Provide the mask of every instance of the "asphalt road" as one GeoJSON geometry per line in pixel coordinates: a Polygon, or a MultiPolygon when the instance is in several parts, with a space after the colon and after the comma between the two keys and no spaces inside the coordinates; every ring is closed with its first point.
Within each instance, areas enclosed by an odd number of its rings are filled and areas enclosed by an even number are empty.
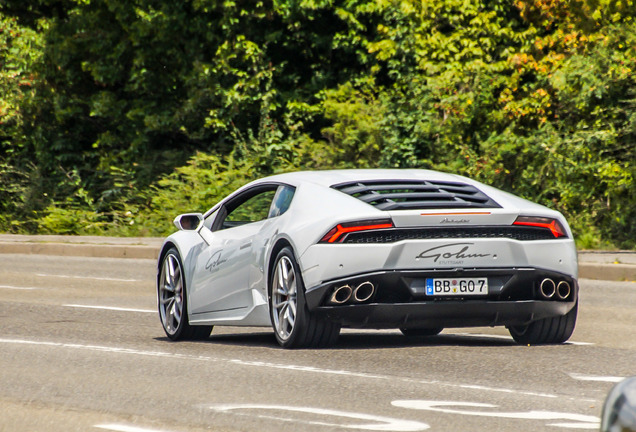
{"type": "Polygon", "coordinates": [[[582,280],[579,322],[571,343],[560,346],[516,346],[503,328],[449,329],[437,337],[408,339],[396,331],[344,331],[337,345],[331,349],[290,351],[279,349],[269,329],[215,328],[209,341],[174,343],[165,338],[155,310],[154,265],[153,260],[63,257],[0,254],[0,431],[176,431],[420,431],[521,431],[598,430],[598,419],[606,393],[616,380],[636,373],[636,283],[582,280]]]}

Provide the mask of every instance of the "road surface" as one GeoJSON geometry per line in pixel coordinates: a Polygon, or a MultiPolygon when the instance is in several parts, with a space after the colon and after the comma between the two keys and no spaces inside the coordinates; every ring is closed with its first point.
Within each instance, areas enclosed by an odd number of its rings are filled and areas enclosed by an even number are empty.
{"type": "Polygon", "coordinates": [[[505,328],[447,329],[438,337],[407,339],[397,331],[366,331],[344,330],[336,347],[319,350],[280,350],[270,329],[252,328],[215,328],[208,342],[171,342],[166,339],[155,311],[155,262],[150,260],[0,254],[0,431],[128,431],[132,432],[239,431],[494,431],[533,431],[598,430],[598,420],[606,393],[615,382],[636,372],[636,283],[582,280],[579,322],[570,343],[559,346],[519,346],[513,343],[505,328]]]}

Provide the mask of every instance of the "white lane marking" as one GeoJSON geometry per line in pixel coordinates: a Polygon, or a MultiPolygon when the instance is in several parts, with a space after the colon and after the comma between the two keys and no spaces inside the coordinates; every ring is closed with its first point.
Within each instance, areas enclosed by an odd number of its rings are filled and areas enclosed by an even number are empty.
{"type": "Polygon", "coordinates": [[[564,428],[569,429],[580,429],[599,430],[600,422],[594,423],[551,423],[545,424],[548,426],[564,428]]]}
{"type": "Polygon", "coordinates": [[[34,287],[22,287],[6,285],[0,285],[0,289],[22,290],[37,290],[40,288],[34,287]]]}
{"type": "MultiPolygon", "coordinates": [[[[465,337],[472,337],[491,338],[507,340],[514,342],[513,338],[511,336],[503,335],[488,334],[472,333],[448,333],[448,335],[453,335],[465,337]]],[[[565,345],[586,346],[590,346],[595,345],[594,343],[584,342],[568,341],[564,343],[565,345]]]]}
{"type": "Polygon", "coordinates": [[[580,374],[573,373],[569,373],[570,377],[576,380],[583,381],[605,382],[612,383],[617,383],[625,379],[625,377],[607,376],[599,376],[580,374]]]}
{"type": "MultiPolygon", "coordinates": [[[[528,420],[542,420],[546,421],[561,420],[571,421],[566,423],[568,428],[593,429],[598,429],[600,425],[600,421],[599,417],[580,414],[546,411],[534,411],[520,412],[482,411],[472,410],[469,408],[498,408],[498,406],[486,403],[446,401],[416,400],[397,400],[390,403],[394,406],[409,409],[441,412],[447,414],[511,419],[528,420]]],[[[553,427],[563,423],[551,423],[553,427]]]]}
{"type": "Polygon", "coordinates": [[[564,345],[584,346],[594,346],[595,344],[596,343],[587,342],[571,341],[567,341],[563,343],[565,344],[564,345]]]}
{"type": "Polygon", "coordinates": [[[341,375],[353,377],[358,377],[371,379],[386,380],[393,378],[388,376],[370,374],[361,372],[355,372],[343,370],[323,369],[309,366],[305,366],[285,364],[280,364],[233,359],[229,362],[236,364],[247,366],[263,367],[268,368],[289,370],[305,372],[335,375],[341,375]]]}
{"type": "Polygon", "coordinates": [[[155,429],[142,428],[134,426],[125,425],[119,424],[100,424],[92,426],[95,428],[119,432],[166,432],[161,430],[155,429]]]}
{"type": "Polygon", "coordinates": [[[457,386],[463,389],[467,389],[485,391],[495,391],[504,393],[519,394],[534,396],[549,398],[555,398],[558,396],[551,394],[541,393],[535,392],[519,391],[515,389],[497,388],[492,388],[484,386],[478,385],[474,385],[462,384],[457,386]]]}
{"type": "Polygon", "coordinates": [[[119,278],[99,277],[83,276],[71,275],[49,274],[41,273],[37,273],[36,276],[43,277],[52,277],[70,279],[86,279],[107,281],[124,282],[138,282],[143,281],[140,279],[129,279],[119,278]]]}
{"type": "Polygon", "coordinates": [[[307,366],[248,361],[237,359],[218,358],[206,356],[198,356],[176,353],[156,351],[146,351],[126,348],[53,342],[0,338],[0,343],[55,347],[71,349],[77,349],[100,352],[167,358],[176,358],[189,360],[230,363],[245,366],[288,370],[302,372],[344,376],[358,378],[391,381],[399,381],[407,383],[430,385],[453,388],[474,389],[479,391],[498,392],[553,399],[557,398],[589,402],[593,400],[554,395],[545,393],[493,387],[477,386],[432,380],[427,380],[385,375],[380,375],[342,370],[324,369],[307,366]]]}
{"type": "Polygon", "coordinates": [[[409,378],[402,378],[391,376],[377,375],[360,372],[355,372],[343,370],[324,369],[306,366],[260,362],[240,360],[228,360],[236,364],[259,367],[264,367],[278,369],[282,369],[333,375],[340,375],[352,377],[358,377],[370,379],[387,380],[400,380],[404,382],[416,383],[430,385],[434,385],[457,388],[472,389],[483,391],[510,393],[548,398],[557,398],[557,395],[537,392],[521,391],[515,389],[511,389],[473,385],[451,383],[435,380],[424,380],[409,378]]]}
{"type": "Polygon", "coordinates": [[[153,310],[146,309],[126,308],[119,307],[101,306],[90,305],[68,304],[63,304],[64,307],[80,308],[93,309],[107,310],[118,311],[131,312],[148,313],[157,313],[157,311],[153,310]]]}
{"type": "Polygon", "coordinates": [[[0,343],[15,344],[53,347],[62,348],[86,350],[90,351],[116,353],[134,355],[154,357],[171,358],[208,361],[219,361],[218,359],[202,356],[196,356],[165,352],[155,351],[146,351],[124,348],[93,345],[86,345],[54,342],[5,339],[0,339],[0,343]]]}
{"type": "Polygon", "coordinates": [[[333,427],[345,429],[353,429],[377,431],[412,432],[425,430],[431,428],[428,424],[420,422],[366,414],[316,408],[273,405],[249,404],[224,404],[207,406],[209,409],[220,412],[237,411],[261,410],[269,414],[258,414],[236,413],[240,415],[255,417],[265,419],[290,422],[300,424],[333,427]],[[359,424],[335,423],[324,421],[312,420],[306,419],[306,414],[314,414],[321,417],[338,417],[371,422],[359,424]],[[286,416],[270,414],[273,411],[281,411],[289,413],[301,413],[305,415],[295,418],[286,416]]]}

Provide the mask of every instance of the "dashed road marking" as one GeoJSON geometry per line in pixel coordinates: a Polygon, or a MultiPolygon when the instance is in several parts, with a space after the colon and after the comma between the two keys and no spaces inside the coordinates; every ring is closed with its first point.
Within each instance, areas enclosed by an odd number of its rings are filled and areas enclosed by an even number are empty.
{"type": "Polygon", "coordinates": [[[390,376],[370,374],[361,372],[356,372],[344,370],[322,369],[309,366],[304,366],[251,361],[239,360],[229,360],[233,363],[251,366],[300,371],[334,375],[340,375],[382,380],[400,380],[404,382],[411,382],[415,383],[448,387],[494,392],[509,393],[547,398],[557,398],[557,395],[538,392],[522,391],[515,389],[462,384],[451,383],[435,380],[425,380],[410,378],[402,378],[390,376]]]}
{"type": "Polygon", "coordinates": [[[20,290],[37,290],[40,288],[34,287],[22,287],[6,285],[0,285],[0,289],[20,290]]]}
{"type": "Polygon", "coordinates": [[[569,376],[575,380],[584,381],[604,382],[611,383],[617,383],[625,379],[625,377],[607,376],[602,376],[588,375],[582,374],[570,373],[569,376]]]}
{"type": "Polygon", "coordinates": [[[600,422],[588,423],[573,423],[564,422],[562,423],[549,423],[545,426],[558,427],[568,429],[580,429],[599,430],[600,422]]]}
{"type": "Polygon", "coordinates": [[[93,309],[107,310],[118,311],[131,312],[146,313],[157,313],[157,311],[153,310],[146,309],[128,308],[117,307],[105,306],[91,305],[69,304],[63,304],[64,307],[78,308],[93,309]]]}
{"type": "Polygon", "coordinates": [[[36,276],[41,277],[45,277],[49,278],[51,277],[69,279],[86,279],[103,281],[126,282],[140,282],[144,280],[139,279],[115,278],[106,277],[88,276],[69,275],[51,274],[41,273],[37,273],[36,276]]]}
{"type": "Polygon", "coordinates": [[[426,430],[430,428],[427,423],[366,414],[334,410],[306,407],[299,407],[275,405],[253,404],[222,404],[208,406],[209,409],[219,412],[228,412],[239,411],[234,414],[271,420],[275,420],[307,425],[333,427],[341,429],[352,429],[374,431],[413,432],[426,430]],[[366,423],[335,423],[328,418],[340,418],[368,422],[366,423]],[[317,415],[322,420],[309,420],[308,415],[317,415]],[[249,413],[249,411],[262,411],[264,414],[249,413]],[[297,413],[302,414],[296,417],[292,415],[297,413]],[[273,412],[281,412],[281,414],[273,414],[273,412]]]}
{"type": "MultiPolygon", "coordinates": [[[[248,361],[237,359],[182,354],[173,352],[140,350],[120,347],[15,339],[0,338],[0,344],[11,344],[82,350],[107,353],[210,362],[221,362],[244,366],[280,369],[301,372],[336,375],[356,378],[441,386],[445,387],[477,390],[483,397],[484,391],[513,393],[519,395],[567,399],[575,401],[588,400],[538,392],[520,391],[512,389],[487,387],[482,386],[386,375],[372,374],[343,370],[325,369],[307,366],[248,361]]],[[[208,405],[209,408],[218,412],[233,412],[238,415],[246,415],[307,424],[334,426],[348,429],[398,431],[416,431],[428,429],[428,424],[419,422],[398,420],[393,418],[315,408],[272,405],[252,405],[248,404],[232,405],[208,405]],[[301,413],[361,420],[365,422],[338,424],[330,423],[334,420],[308,419],[304,417],[300,420],[289,413],[301,413]],[[272,411],[280,412],[285,414],[272,414],[272,411]],[[258,414],[249,411],[264,411],[258,414]]],[[[410,409],[440,412],[448,414],[528,420],[542,420],[549,426],[573,429],[598,429],[598,417],[579,414],[547,411],[507,412],[499,410],[498,405],[470,402],[459,402],[416,400],[392,401],[392,406],[410,409]]],[[[94,427],[121,432],[159,432],[155,430],[119,424],[101,424],[94,427]]],[[[610,378],[614,380],[619,377],[603,377],[581,376],[587,379],[594,378],[610,378]]]]}
{"type": "Polygon", "coordinates": [[[390,404],[394,406],[408,409],[438,412],[447,414],[510,419],[548,421],[565,420],[566,423],[560,422],[547,424],[550,426],[581,429],[593,429],[598,430],[600,423],[600,418],[593,416],[580,414],[548,411],[530,411],[516,412],[498,411],[499,406],[487,403],[448,401],[418,400],[396,400],[390,404]],[[484,409],[492,409],[490,412],[484,409]]]}
{"type": "Polygon", "coordinates": [[[450,382],[403,377],[342,370],[318,368],[310,366],[249,361],[244,360],[192,355],[159,351],[147,351],[127,348],[54,342],[0,338],[0,343],[9,344],[16,344],[73,349],[120,354],[179,359],[183,359],[199,361],[222,362],[245,366],[294,371],[327,375],[334,375],[376,380],[391,381],[398,381],[417,384],[432,385],[443,387],[476,390],[480,392],[497,392],[552,399],[561,398],[566,398],[570,400],[579,400],[588,401],[587,399],[559,396],[554,394],[497,387],[491,387],[450,382]]]}
{"type": "Polygon", "coordinates": [[[134,426],[119,424],[100,424],[92,426],[95,428],[112,431],[119,432],[168,432],[163,430],[144,428],[134,426]]]}

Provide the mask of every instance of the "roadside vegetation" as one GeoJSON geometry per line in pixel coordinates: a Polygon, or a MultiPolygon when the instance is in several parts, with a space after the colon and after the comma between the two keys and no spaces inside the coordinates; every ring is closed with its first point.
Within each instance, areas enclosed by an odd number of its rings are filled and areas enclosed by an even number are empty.
{"type": "Polygon", "coordinates": [[[1,0],[0,15],[0,232],[157,236],[172,232],[171,219],[180,212],[205,210],[226,193],[251,180],[269,174],[302,169],[389,167],[431,168],[466,175],[564,212],[573,227],[580,248],[636,248],[636,0],[346,0],[225,0],[32,0],[1,0]]]}

